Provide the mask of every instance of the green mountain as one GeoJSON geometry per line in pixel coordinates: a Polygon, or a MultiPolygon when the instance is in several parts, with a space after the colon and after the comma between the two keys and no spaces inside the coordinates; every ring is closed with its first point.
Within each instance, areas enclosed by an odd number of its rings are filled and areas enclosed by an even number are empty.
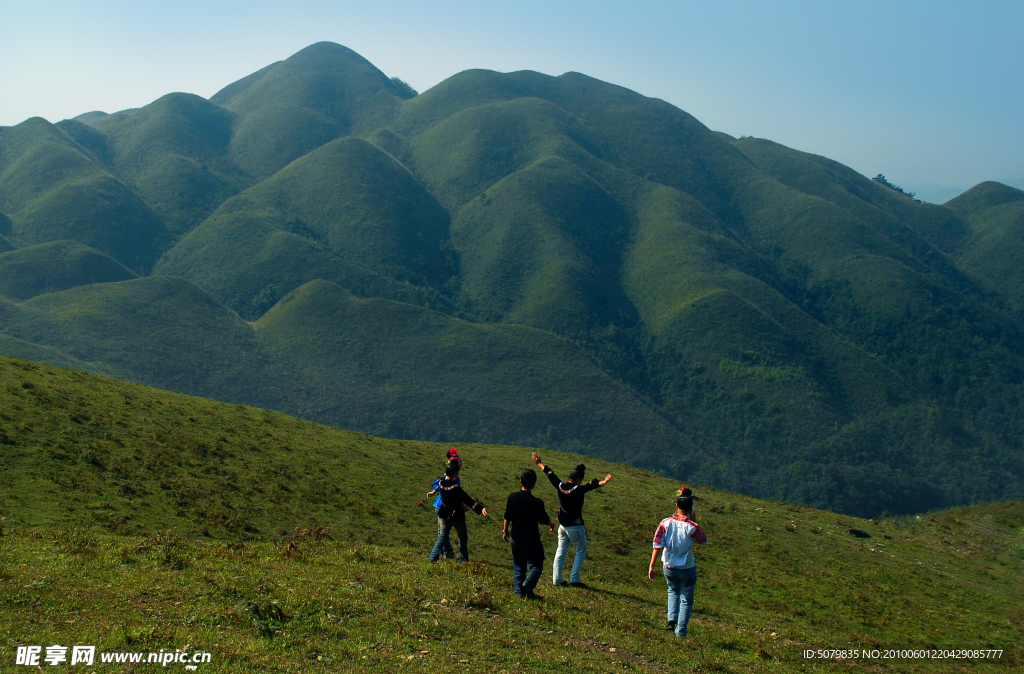
{"type": "Polygon", "coordinates": [[[448,234],[448,213],[406,169],[374,145],[353,137],[332,142],[300,159],[273,176],[227,202],[169,252],[154,272],[183,277],[207,289],[246,318],[257,318],[284,295],[305,282],[321,278],[352,287],[361,283],[373,288],[373,294],[408,300],[408,282],[439,288],[456,272],[450,259],[442,250],[448,234]]]}
{"type": "Polygon", "coordinates": [[[205,392],[233,402],[251,399],[279,407],[277,387],[251,328],[234,313],[219,304],[203,291],[181,279],[153,276],[116,283],[90,285],[36,297],[21,304],[2,303],[4,332],[12,337],[46,347],[131,380],[148,381],[167,389],[205,392]]]}
{"type": "Polygon", "coordinates": [[[992,291],[1005,305],[1018,322],[1024,322],[1024,281],[1019,272],[1024,253],[1021,236],[1024,231],[1024,191],[992,182],[984,182],[947,203],[947,207],[962,217],[969,229],[962,247],[957,251],[958,265],[982,286],[992,291]]]}
{"type": "Polygon", "coordinates": [[[669,453],[690,447],[678,431],[632,395],[629,389],[597,368],[580,348],[554,335],[519,325],[483,325],[462,321],[421,307],[380,299],[358,299],[337,285],[316,280],[291,293],[254,324],[260,343],[300,382],[308,403],[297,411],[304,417],[325,419],[341,427],[372,428],[384,436],[438,439],[503,437],[516,438],[523,444],[573,446],[610,457],[618,454],[609,448],[633,445],[631,452],[636,463],[651,464],[669,453]]]}
{"type": "MultiPolygon", "coordinates": [[[[700,578],[686,648],[664,629],[665,581],[645,578],[651,533],[669,511],[678,482],[638,469],[588,458],[589,474],[613,474],[611,482],[587,497],[588,558],[583,571],[589,589],[551,588],[546,564],[540,602],[524,602],[510,592],[510,555],[499,528],[503,504],[522,468],[531,465],[528,448],[460,444],[464,487],[490,508],[490,519],[469,520],[470,564],[428,564],[423,558],[436,537],[436,519],[424,492],[441,468],[446,445],[383,439],[319,425],[249,406],[230,405],[59,368],[0,358],[0,537],[1,620],[21,630],[2,650],[13,659],[15,645],[64,643],[69,626],[100,652],[153,652],[184,647],[211,652],[217,671],[493,671],[562,671],[569,656],[575,667],[590,670],[769,672],[807,671],[804,650],[847,649],[843,665],[898,671],[1006,671],[1020,665],[1024,504],[1019,502],[977,506],[908,517],[863,520],[701,488],[696,516],[711,541],[696,552],[700,578]],[[992,650],[981,658],[883,656],[891,649],[937,651],[952,649],[992,650]]],[[[584,457],[545,450],[543,459],[562,472],[584,457]]],[[[552,512],[555,491],[544,481],[534,490],[552,512]]],[[[530,328],[498,326],[474,328],[510,333],[530,328]]],[[[549,555],[554,550],[554,534],[541,531],[549,555]]],[[[371,310],[382,300],[357,300],[371,310]]],[[[310,292],[332,292],[320,282],[310,292]]]]}
{"type": "Polygon", "coordinates": [[[175,390],[270,407],[346,428],[410,438],[546,445],[629,462],[694,482],[851,513],[906,512],[1024,496],[1024,461],[1019,440],[1024,424],[1024,298],[1017,260],[1024,192],[986,182],[943,206],[925,204],[833,161],[756,138],[729,138],[667,103],[582,75],[464,71],[417,96],[344,46],[321,42],[224,88],[209,100],[173,93],[137,110],[84,115],[52,125],[36,118],[0,133],[0,231],[13,249],[0,289],[0,352],[84,367],[175,390]],[[103,276],[98,259],[65,250],[51,259],[37,245],[70,240],[109,256],[143,278],[103,276]]]}
{"type": "Polygon", "coordinates": [[[113,115],[89,120],[86,124],[73,120],[59,123],[62,129],[92,151],[93,158],[116,173],[157,213],[172,232],[179,233],[187,231],[203,220],[222,202],[252,181],[228,156],[234,119],[230,112],[200,97],[188,94],[170,94],[128,115],[113,115]]]}
{"type": "Polygon", "coordinates": [[[295,159],[339,136],[366,133],[375,129],[394,115],[405,95],[401,88],[362,57],[347,48],[331,43],[318,43],[226,87],[212,97],[211,102],[237,114],[240,118],[231,143],[232,155],[241,167],[259,179],[266,178],[295,159]]]}
{"type": "Polygon", "coordinates": [[[161,249],[169,241],[165,225],[146,203],[123,183],[95,162],[86,149],[58,128],[39,118],[33,118],[15,127],[0,128],[0,210],[7,214],[10,230],[4,233],[12,243],[22,246],[58,240],[71,240],[101,250],[137,273],[150,269],[161,249]]]}
{"type": "Polygon", "coordinates": [[[72,241],[55,241],[0,253],[0,295],[14,301],[22,301],[40,295],[88,285],[128,280],[138,277],[133,272],[109,256],[96,250],[72,241]]]}

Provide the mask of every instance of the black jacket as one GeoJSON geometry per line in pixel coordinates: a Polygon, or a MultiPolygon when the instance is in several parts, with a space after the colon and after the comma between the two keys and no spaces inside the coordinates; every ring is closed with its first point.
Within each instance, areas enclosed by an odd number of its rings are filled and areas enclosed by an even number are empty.
{"type": "Polygon", "coordinates": [[[543,470],[551,483],[557,489],[560,506],[557,519],[562,526],[584,525],[582,514],[584,499],[586,493],[601,486],[599,480],[595,478],[589,483],[577,485],[561,482],[550,467],[546,466],[543,470]]]}
{"type": "Polygon", "coordinates": [[[438,514],[442,519],[448,520],[463,513],[462,507],[463,503],[471,508],[480,515],[485,506],[472,498],[457,484],[452,480],[446,477],[438,485],[442,502],[438,514]]]}
{"type": "Polygon", "coordinates": [[[508,497],[504,515],[504,519],[510,523],[509,529],[511,541],[517,546],[528,552],[543,551],[538,524],[547,525],[551,522],[542,500],[534,496],[529,491],[521,490],[512,494],[508,497]]]}

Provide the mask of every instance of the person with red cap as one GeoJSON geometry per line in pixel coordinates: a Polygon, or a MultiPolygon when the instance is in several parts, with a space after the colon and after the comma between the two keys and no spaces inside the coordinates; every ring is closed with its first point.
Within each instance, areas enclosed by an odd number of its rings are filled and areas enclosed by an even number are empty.
{"type": "MultiPolygon", "coordinates": [[[[439,486],[444,477],[444,475],[433,482],[431,491],[427,493],[428,498],[437,495],[433,505],[438,519],[438,536],[442,535],[443,521],[440,515],[440,510],[442,503],[439,486]]],[[[447,451],[445,458],[445,465],[452,463],[456,463],[461,471],[462,466],[462,461],[458,454],[458,450],[454,447],[447,451]]],[[[445,542],[442,552],[443,557],[450,559],[455,557],[454,550],[449,540],[445,542]]],[[[456,485],[461,484],[459,478],[455,477],[456,485]]],[[[464,504],[463,509],[468,512],[468,508],[464,504]]]]}
{"type": "Polygon", "coordinates": [[[486,518],[489,511],[483,504],[469,496],[462,488],[458,480],[460,469],[459,464],[452,460],[445,468],[445,477],[439,482],[439,489],[442,501],[438,514],[441,526],[434,546],[428,558],[430,562],[435,562],[442,556],[444,548],[450,545],[450,534],[453,527],[459,535],[459,550],[458,563],[464,563],[469,560],[467,523],[465,513],[470,509],[486,518]]]}

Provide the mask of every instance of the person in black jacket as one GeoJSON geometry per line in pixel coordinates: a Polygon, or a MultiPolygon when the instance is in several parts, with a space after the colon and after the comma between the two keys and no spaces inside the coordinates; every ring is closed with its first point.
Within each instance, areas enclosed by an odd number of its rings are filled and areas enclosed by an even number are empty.
{"type": "Polygon", "coordinates": [[[558,545],[554,560],[553,577],[553,585],[558,586],[587,587],[581,580],[580,573],[587,550],[587,542],[582,513],[585,494],[594,489],[604,486],[613,477],[609,473],[602,482],[595,478],[588,484],[583,483],[586,467],[583,463],[578,465],[569,473],[569,482],[561,482],[551,468],[542,463],[539,454],[534,451],[532,458],[546,475],[557,491],[560,504],[558,515],[558,545]],[[570,541],[575,549],[575,557],[570,576],[570,582],[564,582],[562,575],[562,568],[567,555],[570,541]]]}
{"type": "Polygon", "coordinates": [[[458,462],[452,461],[445,468],[445,477],[438,485],[441,498],[441,505],[437,512],[441,522],[441,529],[429,557],[429,562],[436,562],[446,545],[450,546],[450,529],[455,528],[459,536],[459,564],[468,561],[468,537],[463,503],[484,517],[488,516],[488,509],[468,495],[457,482],[460,469],[458,462]]]}
{"type": "Polygon", "coordinates": [[[525,469],[520,476],[521,490],[513,493],[508,497],[503,521],[503,540],[510,541],[513,560],[513,588],[517,596],[533,599],[540,598],[533,592],[542,574],[543,563],[546,556],[540,536],[538,524],[545,524],[551,532],[554,528],[545,509],[543,501],[531,493],[537,481],[536,472],[531,469],[525,469]]]}

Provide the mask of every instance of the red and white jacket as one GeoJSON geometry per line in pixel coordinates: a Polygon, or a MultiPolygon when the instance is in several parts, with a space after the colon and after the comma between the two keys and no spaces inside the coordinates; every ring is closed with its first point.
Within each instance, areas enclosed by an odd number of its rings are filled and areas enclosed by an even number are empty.
{"type": "Polygon", "coordinates": [[[692,549],[693,543],[706,544],[708,539],[706,535],[698,524],[677,513],[661,522],[654,535],[653,544],[654,549],[662,549],[662,561],[665,568],[673,569],[690,568],[695,565],[692,549]]]}

